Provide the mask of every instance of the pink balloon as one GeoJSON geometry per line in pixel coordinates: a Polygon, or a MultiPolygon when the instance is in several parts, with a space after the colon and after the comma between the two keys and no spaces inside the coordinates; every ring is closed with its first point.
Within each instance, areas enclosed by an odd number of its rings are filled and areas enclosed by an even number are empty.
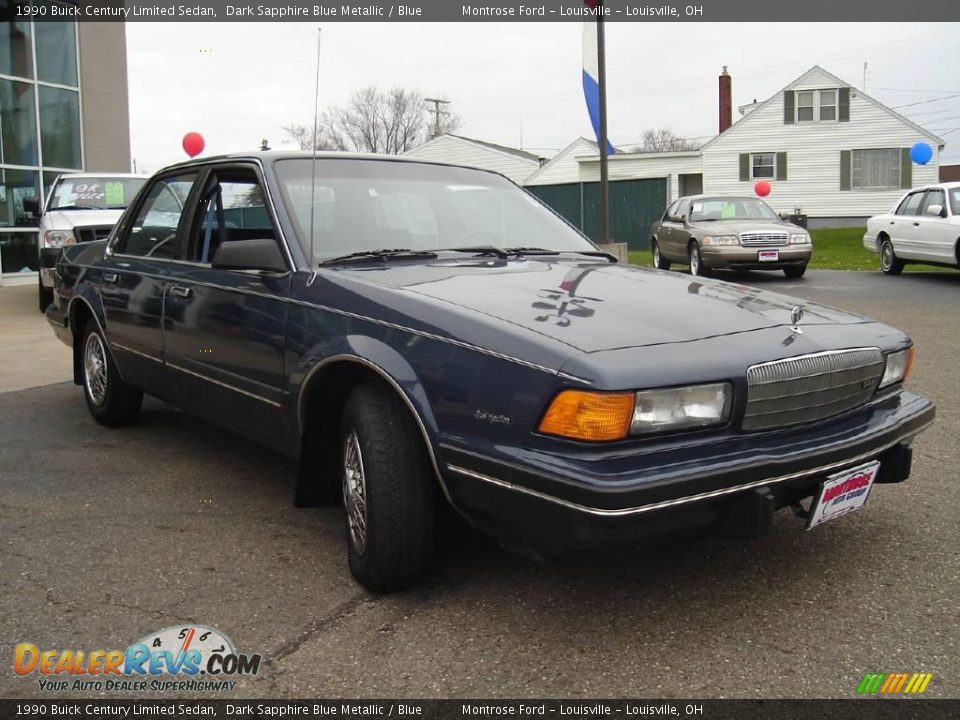
{"type": "Polygon", "coordinates": [[[769,195],[772,189],[770,183],[764,180],[760,180],[755,185],[755,193],[760,197],[765,197],[769,195]]]}
{"type": "Polygon", "coordinates": [[[182,144],[183,148],[187,155],[192,158],[196,156],[202,152],[205,146],[205,142],[203,136],[196,132],[189,132],[183,136],[182,144]]]}

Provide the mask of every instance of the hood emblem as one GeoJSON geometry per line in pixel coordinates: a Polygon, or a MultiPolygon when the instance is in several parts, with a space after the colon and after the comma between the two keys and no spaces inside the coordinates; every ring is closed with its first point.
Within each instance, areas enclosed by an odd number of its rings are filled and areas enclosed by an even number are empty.
{"type": "Polygon", "coordinates": [[[799,327],[799,323],[803,320],[804,312],[802,306],[796,305],[791,310],[791,325],[790,330],[797,334],[803,334],[802,330],[799,327]]]}

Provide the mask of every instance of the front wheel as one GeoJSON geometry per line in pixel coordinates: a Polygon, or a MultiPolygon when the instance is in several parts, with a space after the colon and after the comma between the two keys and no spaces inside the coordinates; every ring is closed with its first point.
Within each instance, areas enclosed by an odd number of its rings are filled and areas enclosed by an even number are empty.
{"type": "Polygon", "coordinates": [[[434,533],[434,487],[431,481],[432,472],[423,441],[407,409],[390,389],[380,383],[369,383],[357,387],[351,394],[344,409],[340,435],[342,488],[346,517],[349,567],[356,580],[369,589],[380,593],[402,589],[412,584],[429,566],[432,557],[434,533]]]}
{"type": "Polygon", "coordinates": [[[661,270],[669,270],[671,266],[671,262],[663,258],[657,241],[653,239],[651,246],[654,267],[661,270]]]}
{"type": "Polygon", "coordinates": [[[96,421],[106,426],[117,426],[127,424],[133,421],[139,413],[143,397],[143,392],[131,386],[121,379],[111,356],[107,350],[107,344],[96,323],[91,319],[86,326],[82,337],[81,354],[81,361],[83,365],[83,384],[85,397],[89,411],[96,421]]]}
{"type": "Polygon", "coordinates": [[[692,242],[689,247],[688,254],[688,260],[691,274],[695,276],[704,277],[709,276],[710,272],[708,268],[704,265],[700,248],[696,242],[692,242]]]}
{"type": "Polygon", "coordinates": [[[904,269],[905,263],[896,257],[891,240],[886,239],[881,243],[880,254],[880,259],[881,269],[885,274],[892,275],[899,275],[904,269]]]}
{"type": "Polygon", "coordinates": [[[783,272],[787,278],[799,278],[803,276],[807,268],[807,264],[805,264],[788,266],[783,268],[783,272]]]}

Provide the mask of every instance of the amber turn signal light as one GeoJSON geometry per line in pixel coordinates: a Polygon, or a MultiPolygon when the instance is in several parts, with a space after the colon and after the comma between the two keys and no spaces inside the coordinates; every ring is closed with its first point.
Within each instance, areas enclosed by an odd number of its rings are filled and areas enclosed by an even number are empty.
{"type": "Polygon", "coordinates": [[[558,394],[551,403],[539,426],[540,432],[574,439],[592,441],[607,441],[625,438],[628,433],[634,410],[635,397],[633,393],[603,393],[574,390],[565,390],[558,394]]]}

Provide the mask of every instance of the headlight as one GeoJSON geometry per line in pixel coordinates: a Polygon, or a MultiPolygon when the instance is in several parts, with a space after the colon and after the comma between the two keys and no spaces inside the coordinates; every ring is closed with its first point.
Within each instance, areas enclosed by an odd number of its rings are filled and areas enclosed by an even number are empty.
{"type": "Polygon", "coordinates": [[[798,233],[796,234],[790,234],[789,239],[790,244],[811,244],[810,236],[805,233],[798,233]]]}
{"type": "Polygon", "coordinates": [[[602,393],[567,389],[556,396],[538,426],[541,432],[573,439],[592,441],[608,441],[624,439],[629,435],[722,425],[727,422],[732,404],[732,387],[726,383],[656,390],[602,393]]]}
{"type": "Polygon", "coordinates": [[[909,376],[912,367],[914,351],[912,347],[903,350],[891,353],[886,356],[886,363],[884,372],[879,387],[882,388],[895,383],[905,381],[909,376]]]}
{"type": "Polygon", "coordinates": [[[723,235],[721,236],[705,236],[703,239],[703,244],[711,246],[730,245],[739,245],[739,238],[734,235],[723,235]]]}
{"type": "Polygon", "coordinates": [[[74,237],[69,231],[55,230],[49,230],[44,233],[43,246],[49,248],[59,248],[65,245],[70,245],[76,242],[74,237]]]}
{"type": "Polygon", "coordinates": [[[714,384],[638,392],[630,430],[634,434],[704,427],[724,424],[729,417],[731,405],[732,389],[727,382],[714,384]]]}

